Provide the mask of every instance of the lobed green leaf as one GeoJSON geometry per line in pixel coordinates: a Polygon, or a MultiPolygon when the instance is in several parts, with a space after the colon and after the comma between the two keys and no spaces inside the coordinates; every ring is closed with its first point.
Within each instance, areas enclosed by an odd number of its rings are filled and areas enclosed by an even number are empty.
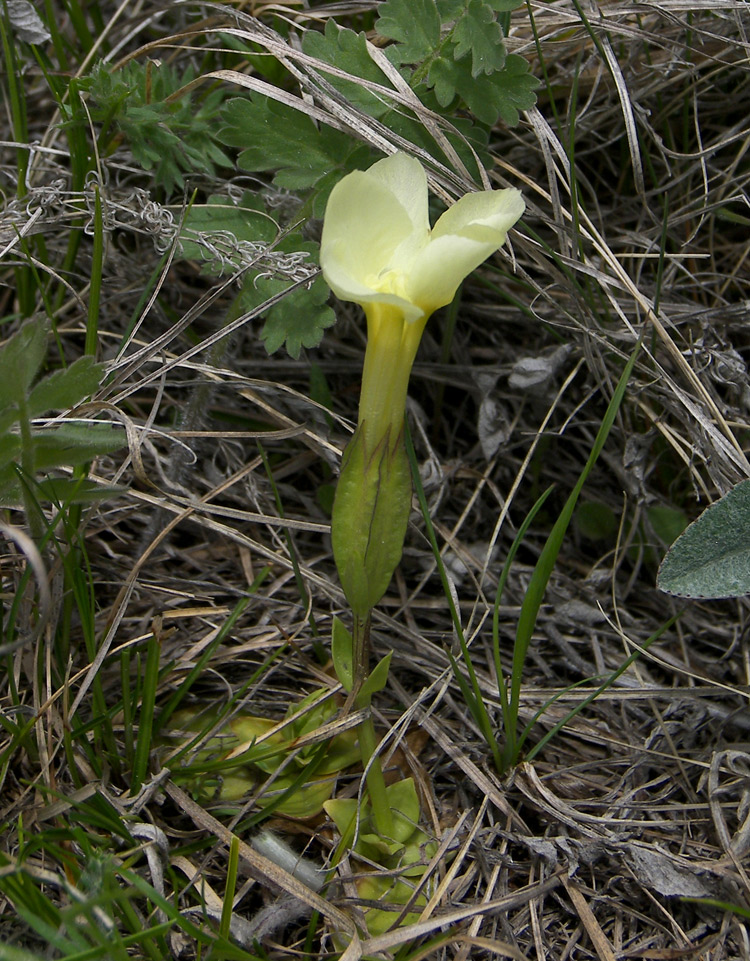
{"type": "Polygon", "coordinates": [[[519,111],[533,108],[536,102],[536,91],[541,82],[529,72],[529,65],[524,58],[516,54],[508,54],[504,69],[493,77],[497,93],[496,104],[500,118],[509,126],[516,126],[520,120],[519,111]]]}
{"type": "MultiPolygon", "coordinates": [[[[304,35],[302,46],[305,53],[363,80],[389,87],[389,81],[369,55],[365,34],[338,26],[333,19],[328,19],[324,33],[311,30],[304,35]]],[[[392,109],[392,103],[356,82],[332,76],[328,78],[333,86],[352,104],[373,117],[380,118],[392,109]]]]}
{"type": "Polygon", "coordinates": [[[96,363],[92,356],[86,355],[77,360],[67,368],[59,370],[40,381],[32,390],[28,399],[28,411],[31,417],[41,414],[53,409],[62,410],[70,408],[93,394],[98,387],[104,375],[105,365],[96,363]]]}
{"type": "Polygon", "coordinates": [[[29,320],[15,334],[10,337],[0,351],[0,409],[15,403],[27,394],[45,358],[48,331],[47,324],[36,320],[29,320]]]}
{"type": "Polygon", "coordinates": [[[497,13],[509,12],[523,5],[524,0],[485,0],[486,3],[497,13]]]}
{"type": "Polygon", "coordinates": [[[397,62],[402,63],[419,63],[433,53],[440,43],[441,31],[441,19],[434,0],[387,0],[378,7],[379,18],[375,24],[376,31],[383,37],[397,41],[397,62]]]}
{"type": "MultiPolygon", "coordinates": [[[[194,92],[179,94],[195,75],[191,68],[180,75],[169,64],[131,62],[112,74],[103,63],[95,65],[89,76],[79,83],[89,92],[91,118],[102,125],[103,135],[114,124],[127,142],[137,163],[145,170],[153,170],[155,181],[169,192],[184,187],[184,175],[198,171],[212,176],[217,167],[233,165],[230,159],[216,144],[215,128],[219,109],[226,96],[225,87],[217,88],[199,99],[194,92]]],[[[100,149],[116,144],[116,140],[105,140],[100,149]]],[[[68,112],[68,123],[75,123],[72,113],[68,112]]]]}
{"type": "Polygon", "coordinates": [[[519,5],[518,0],[421,0],[416,4],[406,0],[389,0],[379,7],[380,18],[374,27],[379,34],[395,41],[386,51],[393,63],[415,65],[411,79],[413,87],[423,83],[434,90],[438,105],[444,110],[451,108],[457,97],[482,123],[492,126],[500,119],[511,126],[519,122],[519,111],[535,105],[537,80],[529,75],[527,62],[518,55],[506,56],[502,23],[498,17],[519,5]]]}
{"type": "Polygon", "coordinates": [[[429,80],[434,86],[436,98],[442,107],[448,107],[456,96],[460,97],[472,113],[481,121],[491,126],[500,118],[511,127],[519,122],[519,110],[528,109],[536,102],[535,90],[540,82],[530,74],[527,62],[519,55],[511,54],[506,57],[503,69],[490,75],[473,76],[467,61],[450,61],[442,58],[434,62],[430,69],[429,80]]]}
{"type": "Polygon", "coordinates": [[[280,234],[280,229],[276,223],[266,212],[261,198],[256,194],[246,192],[238,203],[224,195],[211,195],[205,204],[195,204],[191,206],[184,220],[179,238],[179,258],[205,262],[203,271],[208,274],[219,274],[241,267],[241,257],[226,243],[227,235],[233,236],[237,241],[269,245],[280,234]],[[211,251],[199,240],[199,235],[211,241],[213,235],[225,258],[212,257],[211,251]]]}
{"type": "Polygon", "coordinates": [[[472,60],[471,74],[475,77],[482,73],[489,74],[502,69],[505,62],[505,49],[502,29],[497,21],[495,12],[485,0],[470,0],[465,14],[457,23],[451,39],[455,45],[454,58],[460,60],[470,53],[472,60]]]}
{"type": "MultiPolygon", "coordinates": [[[[334,324],[336,319],[334,311],[328,304],[329,290],[322,278],[317,277],[309,289],[297,288],[281,299],[268,310],[261,335],[268,354],[275,353],[283,344],[292,358],[298,359],[302,348],[314,348],[320,344],[325,330],[334,324]]],[[[254,289],[261,301],[268,299],[290,286],[288,282],[271,278],[261,278],[254,289]]]]}
{"type": "Polygon", "coordinates": [[[226,145],[241,148],[238,163],[244,169],[254,171],[273,171],[275,184],[292,190],[305,190],[313,187],[333,171],[342,171],[342,162],[352,151],[352,140],[347,135],[323,125],[316,126],[308,116],[300,111],[252,92],[248,97],[231,99],[222,112],[223,127],[218,132],[218,139],[226,145]]]}

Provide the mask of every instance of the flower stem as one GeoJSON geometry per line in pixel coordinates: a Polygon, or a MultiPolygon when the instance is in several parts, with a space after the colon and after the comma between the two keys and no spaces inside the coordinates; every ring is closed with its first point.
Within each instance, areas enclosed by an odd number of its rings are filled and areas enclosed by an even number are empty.
{"type": "MultiPolygon", "coordinates": [[[[369,714],[358,726],[358,737],[363,767],[367,772],[366,779],[367,788],[377,828],[382,838],[393,839],[393,816],[387,797],[384,777],[379,757],[376,752],[377,739],[372,718],[369,714]]],[[[353,627],[353,692],[356,708],[369,710],[371,702],[371,694],[366,691],[360,694],[363,684],[369,673],[369,646],[370,618],[369,613],[366,618],[355,617],[353,627]]]]}
{"type": "Polygon", "coordinates": [[[394,828],[392,811],[388,802],[384,777],[379,757],[376,753],[377,739],[372,719],[369,715],[358,727],[358,735],[363,767],[367,770],[366,781],[367,789],[377,829],[381,837],[385,839],[393,839],[394,828]]]}
{"type": "Polygon", "coordinates": [[[355,615],[353,623],[352,678],[353,678],[352,693],[355,701],[369,672],[370,634],[371,617],[369,611],[365,618],[355,615]]]}

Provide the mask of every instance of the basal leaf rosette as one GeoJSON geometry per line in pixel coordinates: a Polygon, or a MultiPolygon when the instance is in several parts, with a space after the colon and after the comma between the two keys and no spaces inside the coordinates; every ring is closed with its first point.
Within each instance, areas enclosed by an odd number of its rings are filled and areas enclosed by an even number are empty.
{"type": "Polygon", "coordinates": [[[174,766],[173,775],[201,803],[213,802],[235,814],[237,801],[246,802],[249,796],[262,790],[258,805],[280,815],[296,818],[311,818],[320,814],[324,802],[331,798],[339,773],[361,759],[356,730],[347,730],[329,739],[323,759],[317,757],[320,745],[317,741],[302,747],[299,742],[324,727],[336,714],[337,706],[322,689],[314,691],[300,702],[289,705],[286,718],[295,718],[280,730],[278,721],[241,712],[222,724],[220,707],[197,706],[176,712],[172,720],[172,728],[161,747],[162,762],[169,764],[175,749],[180,754],[205,731],[216,730],[195,752],[188,750],[188,764],[174,766]]]}
{"type": "Polygon", "coordinates": [[[346,596],[355,614],[364,617],[385,591],[400,558],[408,517],[411,491],[402,433],[409,376],[426,322],[435,310],[450,303],[463,279],[506,241],[507,233],[526,209],[519,191],[512,188],[469,193],[447,210],[431,229],[429,224],[427,175],[418,160],[399,152],[364,170],[348,174],[334,187],[326,208],[319,259],[325,280],[340,299],[362,305],[367,319],[368,340],[364,364],[357,430],[346,451],[334,506],[332,532],[334,556],[346,596]]]}
{"type": "Polygon", "coordinates": [[[323,806],[342,838],[356,838],[352,851],[355,864],[356,886],[359,897],[366,902],[380,902],[384,908],[369,907],[365,911],[365,918],[370,936],[382,934],[394,925],[401,913],[393,907],[403,907],[410,903],[415,910],[407,913],[401,920],[402,925],[417,922],[421,910],[427,903],[426,894],[432,890],[421,883],[439,846],[419,826],[420,804],[413,778],[407,778],[387,786],[386,794],[393,816],[393,836],[388,838],[379,835],[369,800],[365,800],[362,805],[355,798],[344,798],[327,801],[323,806]],[[415,897],[417,886],[423,890],[415,897]]]}

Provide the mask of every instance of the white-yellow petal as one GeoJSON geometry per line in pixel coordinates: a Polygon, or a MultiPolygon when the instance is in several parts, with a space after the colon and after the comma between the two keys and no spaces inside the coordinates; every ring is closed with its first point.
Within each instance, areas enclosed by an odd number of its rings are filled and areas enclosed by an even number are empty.
{"type": "Polygon", "coordinates": [[[508,231],[523,213],[525,206],[519,191],[508,189],[500,191],[488,191],[466,195],[441,216],[433,230],[430,242],[413,261],[408,277],[407,297],[428,314],[449,303],[463,280],[505,242],[508,231]]]}
{"type": "MultiPolygon", "coordinates": [[[[502,190],[482,191],[467,194],[442,214],[432,231],[433,238],[454,234],[466,236],[468,230],[479,239],[481,228],[485,228],[497,237],[497,248],[504,243],[508,231],[524,213],[525,204],[520,191],[514,188],[507,188],[502,190]]],[[[488,241],[492,238],[490,234],[485,234],[488,241]]]]}
{"type": "Polygon", "coordinates": [[[356,303],[362,306],[371,303],[387,304],[401,309],[405,318],[409,321],[419,319],[422,315],[423,311],[405,297],[375,289],[360,282],[352,277],[349,271],[334,257],[328,258],[324,268],[321,256],[321,264],[326,282],[339,299],[356,303]]]}
{"type": "Polygon", "coordinates": [[[398,152],[373,164],[366,173],[380,183],[395,196],[407,212],[415,230],[419,232],[429,230],[428,185],[425,170],[418,160],[402,152],[398,152]]]}
{"type": "Polygon", "coordinates": [[[414,229],[410,214],[390,189],[364,172],[356,171],[343,178],[334,188],[328,201],[321,239],[320,262],[324,275],[337,296],[345,300],[357,300],[359,290],[363,287],[374,289],[370,280],[390,268],[394,253],[403,242],[412,236],[414,229]],[[328,281],[329,275],[336,278],[335,283],[328,281]]]}
{"type": "Polygon", "coordinates": [[[409,278],[408,293],[409,299],[420,307],[423,312],[429,314],[451,302],[461,282],[499,246],[495,243],[489,244],[454,235],[435,239],[412,266],[409,278]]]}
{"type": "Polygon", "coordinates": [[[522,214],[525,206],[519,190],[509,189],[468,194],[446,211],[430,232],[428,213],[428,189],[426,173],[419,161],[401,152],[374,163],[367,171],[356,171],[343,178],[334,188],[328,202],[321,241],[320,264],[327,283],[339,298],[364,305],[379,303],[401,308],[405,321],[415,321],[450,302],[463,279],[504,243],[508,230],[522,214]]]}

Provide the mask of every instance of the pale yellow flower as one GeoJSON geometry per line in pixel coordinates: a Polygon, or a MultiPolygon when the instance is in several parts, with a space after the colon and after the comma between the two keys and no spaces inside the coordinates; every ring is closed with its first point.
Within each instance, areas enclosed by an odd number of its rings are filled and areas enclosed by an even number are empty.
{"type": "Polygon", "coordinates": [[[401,152],[374,163],[367,171],[356,171],[344,177],[333,189],[326,209],[320,253],[321,266],[327,283],[340,299],[362,304],[379,303],[400,307],[407,321],[415,321],[450,303],[463,279],[504,243],[508,231],[523,213],[525,206],[519,191],[513,188],[469,193],[448,209],[430,230],[428,215],[428,187],[425,171],[419,161],[401,152]]]}
{"type": "Polygon", "coordinates": [[[340,299],[357,303],[364,308],[368,323],[368,347],[363,375],[360,422],[367,421],[366,433],[375,444],[394,417],[403,417],[408,378],[426,321],[435,310],[450,303],[464,278],[504,243],[508,231],[526,209],[520,192],[512,188],[467,194],[444,213],[431,230],[429,222],[427,176],[419,161],[401,152],[377,162],[366,171],[356,171],[344,177],[332,190],[325,213],[319,260],[326,282],[340,299]]]}
{"type": "Polygon", "coordinates": [[[368,333],[360,400],[358,430],[346,450],[334,506],[332,529],[334,555],[345,592],[356,615],[364,618],[384,592],[401,555],[410,506],[410,472],[403,445],[403,424],[409,376],[427,319],[435,310],[450,303],[464,278],[504,243],[508,231],[526,209],[519,190],[511,189],[470,193],[449,208],[430,229],[427,176],[419,161],[401,152],[374,163],[368,170],[349,173],[334,187],[326,208],[319,258],[325,280],[340,299],[361,304],[367,317],[368,333]]]}

